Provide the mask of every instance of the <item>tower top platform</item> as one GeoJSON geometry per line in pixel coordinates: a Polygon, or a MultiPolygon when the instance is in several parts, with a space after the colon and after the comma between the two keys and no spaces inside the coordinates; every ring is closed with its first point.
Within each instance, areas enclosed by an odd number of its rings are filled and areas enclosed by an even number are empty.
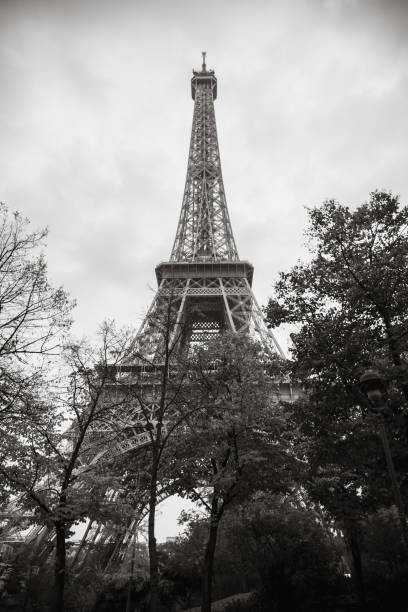
{"type": "Polygon", "coordinates": [[[204,86],[205,88],[212,89],[213,95],[213,100],[217,99],[217,80],[215,76],[214,70],[207,70],[206,64],[205,62],[206,52],[202,52],[203,60],[202,67],[201,71],[197,71],[193,69],[193,76],[191,80],[191,92],[193,100],[195,100],[196,91],[198,86],[204,86]]]}

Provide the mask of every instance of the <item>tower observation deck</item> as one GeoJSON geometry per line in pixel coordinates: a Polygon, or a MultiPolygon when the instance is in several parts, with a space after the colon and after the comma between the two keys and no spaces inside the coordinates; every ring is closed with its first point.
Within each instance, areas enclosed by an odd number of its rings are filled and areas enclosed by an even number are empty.
{"type": "Polygon", "coordinates": [[[240,259],[233,233],[226,200],[222,174],[214,106],[217,95],[217,79],[213,70],[207,69],[203,52],[203,63],[200,71],[193,70],[191,82],[191,94],[194,101],[194,108],[186,179],[181,210],[173,246],[169,259],[156,266],[158,289],[147,315],[137,335],[136,344],[152,358],[156,350],[157,336],[152,320],[163,307],[163,302],[171,298],[174,311],[172,337],[182,346],[207,340],[216,333],[223,330],[249,333],[259,340],[267,350],[284,357],[277,341],[265,324],[263,316],[252,292],[253,266],[248,261],[240,259]]]}

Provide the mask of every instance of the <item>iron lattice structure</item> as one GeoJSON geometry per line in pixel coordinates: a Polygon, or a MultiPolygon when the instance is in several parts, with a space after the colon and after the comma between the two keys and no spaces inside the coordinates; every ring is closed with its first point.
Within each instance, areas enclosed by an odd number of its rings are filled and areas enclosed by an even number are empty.
{"type": "Polygon", "coordinates": [[[207,340],[218,331],[229,329],[235,332],[246,332],[257,338],[268,352],[274,352],[280,356],[284,355],[275,337],[265,324],[263,315],[252,291],[253,267],[249,262],[240,259],[234,238],[228,211],[222,175],[214,106],[217,95],[217,80],[213,70],[207,70],[203,53],[203,63],[201,71],[193,71],[191,82],[191,91],[194,102],[194,110],[186,179],[182,207],[174,243],[169,261],[160,263],[156,268],[158,289],[151,306],[138,332],[136,342],[137,352],[150,360],[161,354],[158,345],[160,335],[156,323],[163,308],[163,302],[171,297],[173,313],[172,340],[183,346],[207,340]]]}
{"type": "Polygon", "coordinates": [[[201,73],[195,72],[192,81],[192,96],[195,102],[186,181],[182,208],[170,260],[174,262],[221,261],[238,261],[239,259],[230,221],[226,201],[222,175],[214,108],[217,84],[213,71],[207,72],[204,65],[201,73]]]}
{"type": "MultiPolygon", "coordinates": [[[[132,404],[124,400],[123,410],[116,415],[113,423],[108,423],[93,432],[95,436],[95,448],[90,445],[89,454],[78,467],[78,475],[129,451],[135,451],[151,443],[151,438],[146,429],[147,424],[154,429],[159,408],[156,385],[163,359],[165,337],[170,347],[179,344],[181,350],[207,340],[220,331],[229,330],[239,333],[248,333],[257,338],[268,352],[284,357],[278,343],[266,325],[260,308],[252,292],[253,265],[239,257],[231,226],[223,183],[214,108],[214,102],[217,96],[217,80],[213,70],[207,70],[204,60],[201,71],[193,71],[191,86],[194,109],[187,173],[182,206],[174,243],[169,260],[156,266],[158,289],[135,339],[133,350],[126,362],[114,368],[114,381],[106,390],[108,402],[116,401],[119,405],[133,387],[138,385],[144,406],[143,413],[136,399],[132,404]],[[100,437],[116,432],[115,444],[100,445],[100,437]]],[[[94,546],[106,547],[105,571],[125,559],[133,534],[145,516],[147,503],[144,490],[140,487],[138,499],[128,523],[121,531],[112,533],[100,523],[90,521],[71,561],[72,566],[82,563],[94,546]]],[[[46,559],[52,549],[51,542],[53,536],[49,527],[35,527],[27,538],[32,544],[37,557],[46,559]]],[[[291,401],[293,393],[288,382],[280,381],[278,395],[291,401]]],[[[158,497],[165,499],[168,495],[165,487],[158,497]]],[[[106,492],[114,498],[118,492],[106,492]]]]}

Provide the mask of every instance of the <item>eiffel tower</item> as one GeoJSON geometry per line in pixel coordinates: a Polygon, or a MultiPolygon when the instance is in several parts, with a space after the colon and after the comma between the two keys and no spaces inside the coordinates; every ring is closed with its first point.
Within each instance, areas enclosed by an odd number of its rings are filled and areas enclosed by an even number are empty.
{"type": "MultiPolygon", "coordinates": [[[[116,367],[115,382],[108,388],[108,396],[119,394],[141,374],[147,363],[152,365],[144,383],[151,400],[150,413],[153,426],[157,407],[154,390],[155,364],[160,367],[163,353],[162,348],[163,335],[157,324],[169,304],[172,310],[170,337],[170,344],[178,343],[181,350],[208,340],[219,332],[228,330],[238,333],[248,333],[258,340],[269,354],[285,357],[275,337],[265,324],[262,312],[252,292],[253,266],[248,261],[240,259],[233,234],[227,206],[222,175],[214,107],[217,96],[217,80],[213,70],[207,70],[204,51],[201,71],[193,71],[191,82],[191,94],[194,101],[194,110],[186,180],[181,211],[170,259],[156,266],[158,290],[136,336],[134,346],[126,362],[116,367]]],[[[136,407],[128,407],[122,424],[123,438],[113,447],[108,447],[90,457],[80,469],[88,469],[105,459],[139,448],[149,443],[149,437],[145,430],[145,420],[136,407]]],[[[107,568],[124,559],[145,511],[141,503],[141,509],[130,520],[125,530],[111,539],[114,549],[107,562],[107,568]]],[[[107,541],[109,536],[101,524],[90,521],[71,561],[72,566],[85,558],[90,546],[107,541]]],[[[33,529],[27,539],[46,558],[50,551],[50,530],[44,526],[33,529]]],[[[279,397],[291,401],[300,392],[285,381],[278,381],[279,397]]],[[[119,414],[115,428],[121,428],[119,414]]]]}
{"type": "MultiPolygon", "coordinates": [[[[227,206],[222,175],[214,107],[217,96],[217,80],[213,70],[207,70],[204,51],[201,71],[193,71],[191,82],[191,94],[194,101],[194,110],[186,179],[182,205],[175,238],[169,260],[158,264],[155,269],[158,286],[157,292],[136,336],[133,348],[125,362],[117,366],[114,383],[109,390],[110,395],[129,389],[137,382],[143,388],[145,409],[142,415],[139,405],[126,405],[124,419],[124,438],[115,448],[106,449],[92,461],[103,460],[103,455],[128,452],[149,444],[150,438],[146,430],[146,408],[149,414],[149,424],[155,429],[158,391],[157,375],[163,365],[164,338],[167,337],[167,347],[178,348],[181,352],[210,339],[221,331],[249,334],[259,341],[265,352],[285,359],[284,354],[271,331],[267,328],[260,308],[252,292],[253,266],[248,261],[240,259],[233,234],[227,206]]],[[[124,562],[129,553],[130,543],[144,515],[142,510],[131,519],[125,531],[116,535],[114,551],[109,559],[107,567],[124,562]]],[[[275,381],[275,396],[290,402],[295,396],[291,385],[287,380],[275,381]]],[[[80,545],[78,556],[85,547],[87,532],[80,545]]],[[[167,496],[165,487],[158,497],[164,500],[167,496]]],[[[93,542],[99,536],[92,532],[93,542]]],[[[164,419],[162,426],[167,427],[164,419]]]]}
{"type": "Polygon", "coordinates": [[[153,322],[166,300],[171,296],[173,312],[171,338],[183,347],[209,340],[215,334],[224,330],[249,333],[261,343],[266,351],[285,357],[275,337],[265,324],[262,312],[252,292],[253,264],[240,259],[233,234],[227,206],[222,175],[214,107],[217,96],[217,79],[213,70],[208,70],[206,64],[206,53],[202,52],[203,62],[200,71],[193,71],[191,82],[191,94],[194,101],[194,110],[186,179],[181,211],[170,259],[156,266],[158,289],[151,306],[137,334],[136,342],[138,353],[154,360],[158,352],[158,338],[157,327],[153,322]]]}

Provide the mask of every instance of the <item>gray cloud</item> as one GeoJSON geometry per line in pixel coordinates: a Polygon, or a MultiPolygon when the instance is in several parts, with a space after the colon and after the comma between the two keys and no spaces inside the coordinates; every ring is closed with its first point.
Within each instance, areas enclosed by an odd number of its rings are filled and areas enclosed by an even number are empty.
{"type": "Polygon", "coordinates": [[[278,271],[288,267],[305,254],[302,235],[306,217],[304,208],[331,196],[354,205],[366,199],[369,191],[378,187],[392,188],[407,202],[408,180],[405,167],[408,149],[408,126],[405,109],[408,83],[407,4],[403,1],[358,0],[240,1],[138,1],[3,1],[0,6],[0,76],[3,90],[0,101],[0,198],[30,217],[34,226],[50,226],[48,255],[52,277],[78,298],[76,331],[90,333],[106,315],[127,323],[136,323],[151,300],[155,264],[168,257],[175,232],[184,184],[192,109],[189,87],[191,67],[199,65],[201,49],[208,50],[208,62],[220,78],[216,110],[226,193],[240,254],[255,264],[255,290],[261,303],[266,301],[278,271]]]}

